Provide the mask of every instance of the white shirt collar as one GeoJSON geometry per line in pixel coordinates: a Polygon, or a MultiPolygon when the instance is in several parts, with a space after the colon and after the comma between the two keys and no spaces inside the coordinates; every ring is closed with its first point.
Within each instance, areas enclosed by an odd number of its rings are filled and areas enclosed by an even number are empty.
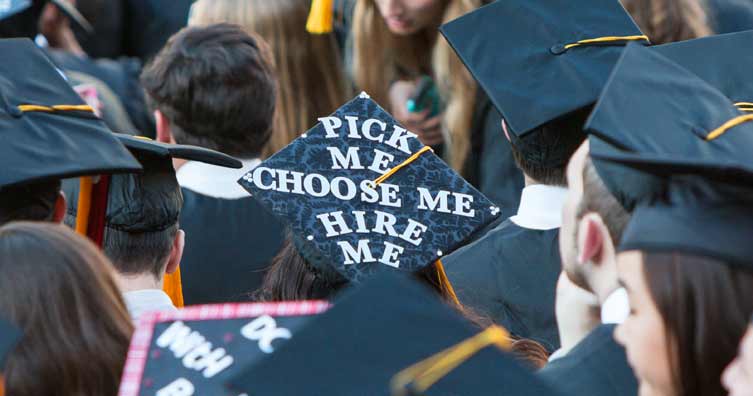
{"type": "Polygon", "coordinates": [[[142,289],[123,293],[123,297],[130,315],[134,323],[138,323],[138,319],[143,313],[153,311],[176,311],[177,309],[173,304],[169,296],[163,290],[155,289],[142,289]]]}
{"type": "Polygon", "coordinates": [[[601,307],[601,320],[603,324],[620,324],[626,320],[630,312],[629,300],[628,298],[627,291],[623,288],[618,288],[609,295],[604,301],[601,307]]]}
{"type": "Polygon", "coordinates": [[[234,169],[217,166],[196,161],[189,161],[179,168],[176,174],[179,185],[200,194],[215,198],[228,199],[237,199],[249,197],[251,195],[236,182],[248,172],[257,166],[262,162],[258,159],[242,160],[243,166],[239,169],[234,169]]]}
{"type": "Polygon", "coordinates": [[[537,184],[525,187],[522,192],[521,199],[518,211],[516,215],[511,217],[510,220],[517,225],[524,228],[536,230],[548,230],[560,228],[562,223],[562,208],[566,199],[567,189],[560,187],[537,184]]]}

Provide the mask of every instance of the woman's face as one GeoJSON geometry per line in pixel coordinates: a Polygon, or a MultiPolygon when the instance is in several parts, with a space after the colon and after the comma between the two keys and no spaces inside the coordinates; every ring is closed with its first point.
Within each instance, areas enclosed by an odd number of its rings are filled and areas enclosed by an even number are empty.
{"type": "Polygon", "coordinates": [[[411,35],[431,26],[439,24],[443,13],[446,0],[374,0],[387,26],[392,33],[398,35],[411,35]]]}
{"type": "Polygon", "coordinates": [[[631,310],[628,318],[617,327],[615,334],[616,341],[626,348],[627,356],[630,364],[641,385],[641,396],[672,396],[676,394],[673,388],[671,375],[669,351],[664,323],[651,295],[644,274],[643,256],[638,250],[618,254],[617,263],[620,282],[628,292],[631,310]]]}
{"type": "Polygon", "coordinates": [[[724,372],[722,378],[723,385],[729,392],[729,396],[753,396],[753,325],[748,330],[748,331],[741,344],[738,356],[727,368],[724,372]]]}

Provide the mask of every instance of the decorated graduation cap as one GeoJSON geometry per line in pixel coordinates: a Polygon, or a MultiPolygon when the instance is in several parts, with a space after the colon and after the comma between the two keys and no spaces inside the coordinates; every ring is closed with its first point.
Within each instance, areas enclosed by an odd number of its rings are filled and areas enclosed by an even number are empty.
{"type": "Polygon", "coordinates": [[[41,14],[43,6],[47,3],[52,3],[75,24],[87,33],[93,33],[93,27],[77,9],[74,5],[65,0],[5,0],[0,2],[0,23],[10,18],[17,17],[15,23],[24,23],[36,25],[38,19],[41,14]]]}
{"type": "MultiPolygon", "coordinates": [[[[159,395],[189,395],[238,396],[225,386],[225,382],[251,363],[271,354],[294,335],[303,324],[329,307],[328,302],[319,301],[231,304],[194,306],[173,312],[157,312],[145,314],[140,321],[132,338],[118,396],[159,395]]],[[[277,377],[284,377],[286,373],[280,372],[277,377]]]]}
{"type": "Polygon", "coordinates": [[[443,303],[434,292],[413,278],[399,272],[385,269],[368,281],[345,292],[328,311],[309,322],[287,343],[265,359],[252,364],[228,383],[234,390],[256,396],[276,395],[390,395],[392,389],[398,394],[414,391],[424,395],[523,395],[554,394],[537,392],[546,389],[501,351],[509,346],[508,334],[498,326],[483,331],[472,325],[456,310],[443,303]]]}
{"type": "Polygon", "coordinates": [[[141,171],[141,166],[94,113],[92,108],[84,103],[55,68],[42,51],[28,39],[0,39],[0,53],[5,55],[0,63],[0,133],[2,140],[0,147],[0,189],[20,185],[87,175],[119,173],[141,171]]]}
{"type": "MultiPolygon", "coordinates": [[[[177,223],[183,203],[183,197],[175,175],[172,159],[177,158],[202,162],[218,166],[239,169],[243,164],[238,160],[225,154],[205,148],[185,145],[169,144],[153,141],[147,138],[116,134],[117,139],[133,154],[143,167],[143,174],[126,174],[113,176],[106,181],[108,185],[104,187],[104,204],[94,213],[80,203],[79,194],[82,186],[77,183],[65,182],[64,189],[67,196],[72,197],[71,203],[68,207],[68,214],[76,217],[77,230],[83,226],[89,236],[101,246],[106,228],[129,233],[143,233],[163,231],[177,223]],[[83,216],[79,216],[83,207],[89,213],[83,216]]],[[[165,277],[164,288],[177,307],[183,304],[180,270],[165,277]]]]}
{"type": "MultiPolygon", "coordinates": [[[[7,357],[18,341],[21,336],[21,331],[15,326],[0,316],[0,374],[2,373],[7,357]]],[[[0,381],[2,381],[1,377],[0,381]]]]}
{"type": "Polygon", "coordinates": [[[259,202],[285,221],[292,230],[297,249],[321,275],[331,280],[361,281],[379,268],[390,267],[405,271],[418,271],[435,262],[441,278],[445,275],[438,260],[458,247],[476,231],[497,217],[500,210],[418,140],[416,135],[400,126],[390,115],[365,94],[361,94],[328,117],[321,117],[317,125],[247,174],[239,181],[259,202]]]}
{"type": "Polygon", "coordinates": [[[581,0],[576,8],[570,0],[506,0],[491,3],[442,26],[440,30],[502,115],[513,136],[523,137],[537,127],[591,105],[596,101],[624,45],[630,41],[648,45],[649,41],[617,0],[581,0]]]}

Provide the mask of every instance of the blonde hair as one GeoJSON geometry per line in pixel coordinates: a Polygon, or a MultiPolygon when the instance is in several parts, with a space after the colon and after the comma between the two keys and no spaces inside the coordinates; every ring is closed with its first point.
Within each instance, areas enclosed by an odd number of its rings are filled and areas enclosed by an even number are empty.
{"type": "Polygon", "coordinates": [[[237,24],[250,33],[255,33],[262,37],[272,48],[279,84],[279,88],[272,135],[262,152],[262,157],[266,157],[280,150],[301,134],[316,124],[318,118],[330,114],[346,101],[351,93],[345,75],[334,35],[311,35],[306,32],[305,27],[310,4],[310,0],[199,0],[194,4],[188,25],[204,25],[224,22],[237,24]]]}
{"type": "Polygon", "coordinates": [[[702,37],[714,34],[709,24],[708,16],[703,4],[698,0],[621,0],[623,5],[637,23],[639,27],[650,39],[653,44],[663,44],[702,37]]]}
{"type": "MultiPolygon", "coordinates": [[[[468,156],[471,146],[470,136],[472,129],[473,115],[476,102],[477,85],[468,71],[446,41],[438,37],[438,31],[426,31],[407,37],[398,37],[390,32],[384,22],[373,0],[358,0],[355,8],[353,28],[354,44],[353,77],[358,88],[368,92],[376,101],[384,106],[388,105],[388,90],[391,82],[406,76],[400,74],[401,69],[421,75],[422,68],[430,67],[445,106],[442,118],[442,124],[449,141],[449,163],[457,170],[461,170],[468,156]]],[[[480,6],[482,0],[440,0],[446,3],[442,23],[448,22],[480,6]]]]}

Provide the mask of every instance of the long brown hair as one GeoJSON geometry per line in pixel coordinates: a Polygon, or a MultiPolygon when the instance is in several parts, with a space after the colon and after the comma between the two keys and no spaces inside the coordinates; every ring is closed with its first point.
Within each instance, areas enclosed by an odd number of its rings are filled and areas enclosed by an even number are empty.
{"type": "Polygon", "coordinates": [[[312,35],[305,30],[310,0],[199,0],[194,4],[189,25],[202,25],[224,22],[237,24],[249,32],[258,34],[271,46],[276,66],[280,86],[272,135],[261,156],[266,157],[278,151],[315,124],[318,118],[330,114],[346,101],[350,93],[334,34],[312,35]]]}
{"type": "Polygon", "coordinates": [[[75,234],[64,226],[47,223],[22,223],[9,223],[0,230],[0,312],[24,332],[22,340],[10,355],[4,373],[7,394],[17,396],[50,396],[54,395],[101,396],[116,395],[119,385],[131,334],[133,330],[130,318],[112,275],[111,265],[93,244],[75,234]]]}
{"type": "MultiPolygon", "coordinates": [[[[444,39],[440,39],[438,30],[423,31],[409,37],[398,37],[389,31],[373,0],[358,0],[354,12],[353,35],[354,41],[353,77],[357,87],[369,93],[372,98],[386,107],[388,103],[388,91],[390,83],[398,79],[416,77],[421,74],[431,74],[439,89],[445,108],[442,123],[450,140],[450,163],[457,171],[462,169],[470,151],[470,136],[472,129],[473,113],[476,102],[477,85],[468,71],[444,39]],[[404,75],[405,71],[412,75],[404,75]]],[[[442,22],[448,22],[480,6],[482,0],[445,0],[446,4],[442,22]]]]}
{"type": "Polygon", "coordinates": [[[736,356],[738,343],[746,331],[753,308],[753,273],[729,266],[714,259],[678,253],[644,253],[644,273],[652,298],[656,304],[667,330],[667,341],[673,385],[677,395],[688,396],[720,396],[727,395],[721,384],[721,376],[724,369],[736,356]]]}
{"type": "Polygon", "coordinates": [[[707,36],[713,33],[706,10],[700,0],[621,0],[622,4],[631,15],[640,28],[650,39],[653,44],[664,44],[707,36]]]}

